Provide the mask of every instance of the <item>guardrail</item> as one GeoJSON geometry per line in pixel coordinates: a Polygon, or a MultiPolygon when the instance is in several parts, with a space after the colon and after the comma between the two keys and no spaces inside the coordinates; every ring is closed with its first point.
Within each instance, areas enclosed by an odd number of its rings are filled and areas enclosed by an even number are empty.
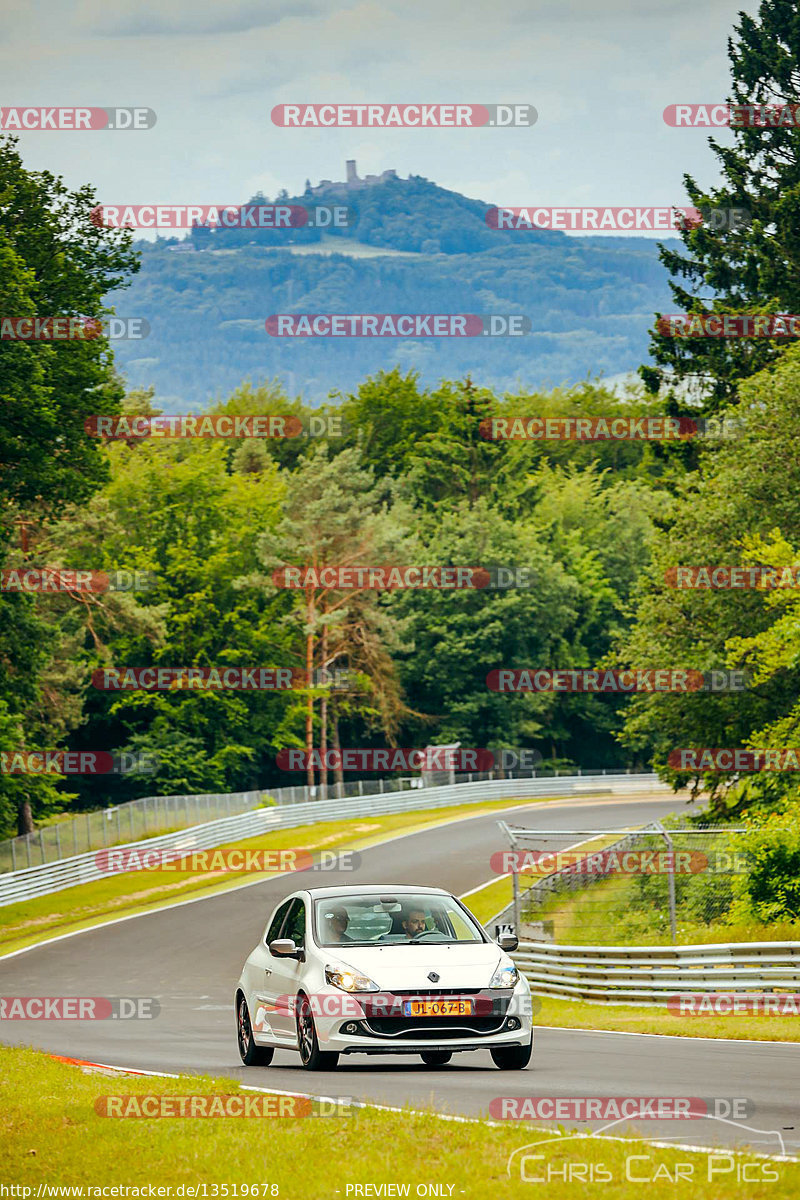
{"type": "Polygon", "coordinates": [[[664,1005],[669,997],[696,993],[765,992],[800,992],[800,942],[758,942],[659,947],[574,946],[522,941],[512,957],[529,982],[535,994],[614,1004],[664,1005]]]}
{"type": "MultiPolygon", "coordinates": [[[[320,785],[294,784],[233,793],[149,796],[62,818],[27,834],[0,841],[0,874],[42,865],[97,850],[134,842],[261,808],[265,796],[278,805],[305,803],[322,799],[320,785]]],[[[427,778],[423,775],[335,782],[329,785],[328,798],[344,799],[413,791],[420,788],[502,778],[499,773],[452,773],[444,771],[437,773],[444,778],[427,778]]],[[[505,777],[542,779],[559,776],[559,769],[541,768],[530,770],[515,770],[505,777]]],[[[577,767],[576,774],[589,777],[621,774],[618,769],[583,770],[577,767]]]]}
{"type": "MultiPolygon", "coordinates": [[[[168,834],[125,844],[150,849],[182,849],[186,851],[209,849],[278,829],[361,815],[383,815],[422,808],[436,808],[510,798],[531,799],[542,796],[563,796],[610,792],[621,794],[631,791],[645,789],[669,794],[670,789],[653,774],[637,775],[606,775],[593,784],[585,775],[550,778],[489,780],[440,786],[400,793],[322,800],[261,809],[191,827],[168,834]]],[[[0,875],[0,907],[23,900],[108,877],[97,865],[98,852],[91,852],[54,862],[0,875]]]]}

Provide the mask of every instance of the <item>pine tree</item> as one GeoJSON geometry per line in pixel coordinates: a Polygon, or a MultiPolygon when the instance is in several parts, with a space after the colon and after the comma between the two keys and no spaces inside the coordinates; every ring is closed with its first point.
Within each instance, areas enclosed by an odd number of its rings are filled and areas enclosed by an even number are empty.
{"type": "MultiPolygon", "coordinates": [[[[697,227],[681,231],[686,253],[661,246],[661,260],[674,278],[669,287],[681,312],[799,313],[800,301],[800,107],[783,111],[776,126],[748,124],[733,128],[733,146],[723,146],[711,137],[708,142],[721,164],[722,184],[705,192],[689,174],[683,178],[691,203],[709,218],[697,227]],[[730,210],[744,210],[748,217],[730,217],[730,210]]],[[[800,9],[795,0],[762,0],[757,19],[742,13],[728,46],[732,77],[730,105],[800,105],[800,9]]],[[[735,395],[737,381],[758,371],[781,354],[782,342],[763,338],[673,337],[655,327],[650,350],[658,366],[641,367],[640,373],[650,391],[677,380],[701,392],[707,411],[715,411],[735,395]]],[[[732,124],[753,118],[731,113],[732,124]]]]}

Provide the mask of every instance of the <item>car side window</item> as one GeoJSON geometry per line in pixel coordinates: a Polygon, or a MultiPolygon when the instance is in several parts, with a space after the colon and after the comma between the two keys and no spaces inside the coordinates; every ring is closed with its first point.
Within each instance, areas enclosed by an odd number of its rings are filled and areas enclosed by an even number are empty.
{"type": "Polygon", "coordinates": [[[291,905],[292,901],[286,901],[278,907],[269,926],[265,939],[266,944],[268,945],[279,936],[280,929],[287,912],[291,905]]]}
{"type": "Polygon", "coordinates": [[[292,902],[292,906],[287,917],[283,931],[282,936],[293,940],[298,948],[303,948],[305,943],[305,922],[306,914],[304,901],[296,897],[292,902]]]}

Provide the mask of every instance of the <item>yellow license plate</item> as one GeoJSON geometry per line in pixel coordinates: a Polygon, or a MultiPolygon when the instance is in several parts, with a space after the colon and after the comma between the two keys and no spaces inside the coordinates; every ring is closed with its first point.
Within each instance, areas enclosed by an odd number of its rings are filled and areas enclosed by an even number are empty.
{"type": "Polygon", "coordinates": [[[403,1007],[405,1016],[422,1016],[447,1017],[471,1015],[473,1011],[473,1004],[471,1000],[457,1000],[442,999],[438,1000],[419,1000],[405,1001],[403,1007]]]}

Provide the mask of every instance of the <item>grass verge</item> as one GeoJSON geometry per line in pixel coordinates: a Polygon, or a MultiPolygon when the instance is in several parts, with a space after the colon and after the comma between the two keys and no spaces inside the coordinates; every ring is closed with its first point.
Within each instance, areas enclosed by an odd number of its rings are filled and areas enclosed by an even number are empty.
{"type": "Polygon", "coordinates": [[[460,897],[477,919],[484,925],[511,903],[513,898],[512,877],[508,875],[492,881],[481,888],[465,894],[460,897]]]}
{"type": "MultiPolygon", "coordinates": [[[[0,1139],[4,1147],[2,1179],[30,1190],[26,1195],[48,1197],[47,1185],[90,1188],[114,1185],[147,1189],[148,1184],[171,1189],[172,1196],[237,1197],[257,1184],[257,1197],[277,1195],[284,1200],[334,1200],[367,1195],[430,1195],[474,1198],[531,1196],[531,1183],[553,1172],[546,1192],[551,1200],[574,1200],[576,1177],[601,1182],[606,1200],[629,1197],[638,1182],[647,1182],[652,1200],[703,1196],[709,1200],[729,1200],[734,1183],[745,1173],[748,1197],[787,1200],[800,1192],[800,1164],[653,1146],[645,1142],[568,1136],[553,1142],[540,1126],[444,1121],[431,1113],[387,1112],[363,1107],[349,1116],[322,1118],[148,1118],[128,1119],[99,1116],[94,1104],[102,1096],[184,1096],[240,1093],[235,1081],[205,1077],[170,1079],[89,1075],[30,1049],[4,1049],[0,1055],[0,1139]],[[529,1179],[521,1178],[519,1152],[506,1172],[510,1155],[525,1148],[543,1159],[523,1163],[529,1179]],[[380,1184],[393,1184],[396,1188],[376,1190],[380,1184]]],[[[330,1076],[330,1092],[346,1091],[346,1080],[330,1076]]],[[[498,1075],[498,1092],[509,1089],[507,1077],[498,1075]]],[[[690,1129],[685,1141],[697,1141],[690,1129]]]]}
{"type": "Polygon", "coordinates": [[[535,1012],[534,1019],[537,1026],[551,1026],[690,1037],[777,1041],[797,1043],[800,1039],[800,1019],[796,1016],[783,1016],[752,1014],[698,1015],[682,1015],[670,1013],[666,1009],[621,1005],[607,1005],[544,996],[536,998],[541,1010],[535,1012]]]}

